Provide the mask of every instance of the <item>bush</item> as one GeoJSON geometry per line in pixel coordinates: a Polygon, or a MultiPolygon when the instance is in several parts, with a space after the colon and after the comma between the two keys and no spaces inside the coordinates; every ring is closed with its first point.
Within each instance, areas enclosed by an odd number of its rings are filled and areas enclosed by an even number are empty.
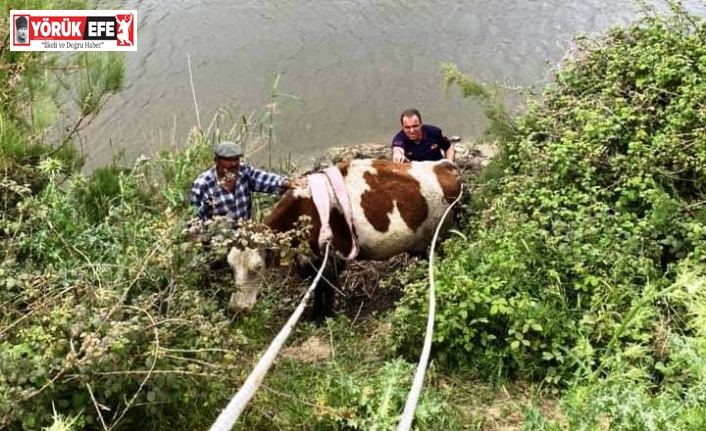
{"type": "Polygon", "coordinates": [[[87,183],[78,189],[79,201],[81,205],[81,209],[92,222],[98,222],[108,217],[111,207],[119,207],[121,203],[129,202],[133,205],[139,206],[145,211],[151,211],[150,187],[129,177],[131,172],[129,169],[113,166],[96,169],[91,173],[87,183]]]}
{"type": "Polygon", "coordinates": [[[200,283],[210,271],[208,263],[213,254],[203,252],[198,242],[192,244],[183,232],[193,212],[187,201],[188,184],[212,161],[212,143],[196,132],[183,150],[177,153],[164,152],[151,160],[139,159],[131,169],[113,167],[98,169],[88,178],[79,172],[67,176],[62,161],[44,156],[35,169],[46,180],[39,192],[11,184],[19,199],[13,217],[0,218],[0,230],[3,234],[0,255],[0,369],[0,428],[11,430],[40,429],[64,417],[75,418],[74,429],[197,429],[209,426],[250,367],[251,360],[267,336],[263,322],[271,322],[273,312],[241,319],[226,315],[222,292],[230,292],[230,273],[205,286],[200,283]]]}
{"type": "Polygon", "coordinates": [[[34,429],[51,423],[54,406],[60,414],[81,419],[88,427],[100,428],[102,422],[120,429],[197,428],[208,422],[223,403],[229,387],[241,377],[241,350],[247,340],[224,313],[224,306],[209,289],[195,289],[199,274],[197,249],[184,247],[178,209],[156,199],[149,212],[141,205],[139,192],[145,175],[141,169],[120,176],[117,196],[101,220],[74,204],[88,192],[86,179],[79,174],[70,178],[66,187],[59,187],[59,164],[48,160],[39,167],[49,180],[41,194],[23,199],[18,208],[18,221],[0,223],[7,236],[4,245],[5,258],[0,264],[0,301],[5,305],[0,312],[0,426],[7,430],[34,429]]]}
{"type": "MultiPolygon", "coordinates": [[[[666,325],[659,326],[651,353],[645,351],[645,346],[632,345],[629,349],[616,352],[606,358],[604,370],[577,380],[561,401],[562,423],[567,424],[570,429],[604,429],[607,425],[612,430],[702,430],[706,424],[706,360],[706,339],[704,329],[706,314],[706,280],[701,264],[688,260],[678,266],[677,279],[673,285],[661,292],[651,292],[649,300],[642,308],[648,308],[651,301],[658,300],[666,301],[672,306],[684,310],[682,317],[689,318],[686,327],[689,333],[673,331],[666,325]],[[652,355],[655,359],[653,366],[635,365],[630,357],[652,355]]],[[[529,419],[525,429],[536,431],[566,429],[556,420],[548,420],[533,406],[528,412],[529,419]]]]}
{"type": "MultiPolygon", "coordinates": [[[[688,316],[659,300],[644,304],[649,292],[661,292],[674,281],[674,265],[690,255],[703,260],[706,143],[704,102],[706,97],[706,24],[677,7],[670,17],[650,13],[630,27],[613,29],[602,40],[579,39],[576,51],[556,75],[556,83],[514,121],[515,137],[505,137],[502,158],[496,162],[504,174],[475,196],[475,213],[466,234],[470,240],[454,239],[446,247],[448,258],[439,266],[437,284],[439,306],[435,342],[438,357],[448,366],[470,367],[489,378],[513,376],[545,380],[550,386],[563,384],[575,374],[599,369],[607,354],[640,345],[647,353],[624,359],[635,363],[655,364],[651,348],[660,324],[668,321],[671,329],[681,331],[688,316]]],[[[413,327],[407,321],[419,313],[423,290],[410,286],[397,316],[402,328],[413,327]]],[[[455,77],[455,82],[462,87],[472,82],[455,77]]]]}
{"type": "MultiPolygon", "coordinates": [[[[12,218],[15,214],[15,207],[22,197],[15,186],[20,186],[35,194],[41,191],[48,180],[39,171],[39,163],[50,157],[59,161],[64,176],[80,171],[85,159],[74,146],[74,140],[91,121],[104,105],[109,95],[121,89],[123,82],[123,53],[101,53],[85,52],[74,55],[60,56],[55,53],[11,51],[3,48],[0,52],[0,116],[2,123],[0,130],[0,170],[3,174],[0,183],[0,218],[12,218]],[[71,99],[71,103],[62,103],[61,99],[71,99]]],[[[89,9],[87,1],[65,0],[51,3],[42,0],[31,2],[2,1],[2,10],[8,12],[12,9],[89,9]]],[[[0,28],[0,39],[9,41],[9,25],[0,28]]]]}

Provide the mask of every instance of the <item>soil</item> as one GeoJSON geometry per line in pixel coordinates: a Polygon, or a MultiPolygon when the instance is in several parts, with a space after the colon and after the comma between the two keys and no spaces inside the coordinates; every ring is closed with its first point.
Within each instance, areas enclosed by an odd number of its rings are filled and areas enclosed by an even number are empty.
{"type": "Polygon", "coordinates": [[[354,325],[357,321],[375,313],[382,313],[395,308],[396,304],[402,297],[402,291],[398,288],[380,286],[381,280],[398,269],[406,266],[407,262],[410,258],[407,254],[397,256],[385,261],[364,261],[350,262],[346,270],[341,276],[340,281],[342,288],[342,294],[339,293],[338,308],[347,315],[354,325]]]}
{"type": "Polygon", "coordinates": [[[297,346],[291,346],[282,350],[281,357],[303,363],[311,363],[328,360],[331,356],[331,346],[316,336],[312,336],[297,346]]]}
{"type": "MultiPolygon", "coordinates": [[[[379,282],[397,269],[408,266],[412,257],[405,254],[397,256],[385,261],[359,261],[349,262],[339,278],[340,289],[336,294],[335,312],[344,314],[351,320],[352,325],[375,313],[382,313],[394,309],[398,300],[402,297],[402,291],[396,287],[382,287],[379,282]]],[[[290,269],[288,274],[282,271],[274,278],[285,281],[267,283],[271,286],[276,286],[277,292],[269,292],[270,297],[276,298],[276,309],[280,311],[277,316],[286,320],[298,304],[303,294],[309,287],[311,280],[307,278],[302,279],[290,269]]],[[[304,319],[310,318],[311,304],[304,312],[304,319]]]]}

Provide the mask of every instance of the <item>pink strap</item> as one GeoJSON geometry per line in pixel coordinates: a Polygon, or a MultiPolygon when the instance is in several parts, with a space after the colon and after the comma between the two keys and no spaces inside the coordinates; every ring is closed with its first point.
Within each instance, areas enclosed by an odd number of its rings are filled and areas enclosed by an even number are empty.
{"type": "Polygon", "coordinates": [[[319,214],[321,225],[318,242],[319,249],[323,250],[324,244],[332,238],[332,233],[329,222],[330,206],[329,196],[326,185],[327,180],[324,174],[317,173],[308,176],[308,181],[312,199],[319,214]]]}
{"type": "Polygon", "coordinates": [[[340,171],[337,167],[334,166],[324,169],[324,173],[328,178],[333,189],[336,198],[342,207],[343,213],[351,235],[352,246],[349,255],[344,259],[348,260],[352,260],[356,258],[359,251],[355,234],[353,229],[352,212],[352,208],[349,196],[345,187],[344,179],[340,171]]]}

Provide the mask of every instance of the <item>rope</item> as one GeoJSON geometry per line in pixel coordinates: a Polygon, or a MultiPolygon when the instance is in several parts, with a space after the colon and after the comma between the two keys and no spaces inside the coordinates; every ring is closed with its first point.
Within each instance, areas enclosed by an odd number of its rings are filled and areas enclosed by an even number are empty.
{"type": "Polygon", "coordinates": [[[330,244],[327,244],[325,251],[323,264],[319,270],[314,280],[302,299],[299,305],[263,355],[260,360],[239,390],[220,414],[210,429],[210,431],[230,431],[235,424],[247,404],[252,398],[264,379],[265,375],[293,329],[303,312],[306,305],[322,275],[324,269],[327,264],[330,244]]]}
{"type": "Polygon", "coordinates": [[[430,283],[429,298],[429,308],[427,325],[423,348],[415,374],[412,386],[409,393],[402,416],[398,425],[397,431],[408,431],[411,427],[416,407],[421,391],[429,358],[433,334],[435,315],[435,287],[433,262],[435,247],[441,228],[448,214],[453,206],[460,200],[463,190],[463,184],[458,196],[446,210],[438,224],[432,241],[429,258],[429,266],[428,270],[430,283]]]}

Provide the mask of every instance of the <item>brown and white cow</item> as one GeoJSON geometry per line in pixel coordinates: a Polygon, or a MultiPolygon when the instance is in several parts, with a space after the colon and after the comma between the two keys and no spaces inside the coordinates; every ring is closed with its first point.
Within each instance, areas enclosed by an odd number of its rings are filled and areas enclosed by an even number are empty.
{"type": "MultiPolygon", "coordinates": [[[[404,252],[423,253],[430,244],[437,226],[447,208],[460,192],[460,179],[457,169],[449,161],[400,163],[377,159],[358,159],[342,162],[336,166],[341,175],[351,210],[352,228],[347,223],[341,202],[330,182],[325,185],[329,203],[329,224],[331,231],[331,244],[339,255],[350,255],[355,243],[358,248],[357,259],[382,260],[404,252]]],[[[297,189],[286,193],[265,221],[266,225],[278,232],[291,231],[301,215],[307,215],[313,220],[309,241],[314,257],[324,255],[318,244],[322,223],[312,197],[312,177],[310,177],[310,187],[297,189]]],[[[259,280],[254,275],[265,267],[265,250],[232,248],[228,256],[228,261],[235,274],[236,291],[231,298],[231,307],[240,310],[248,310],[254,305],[259,289],[259,280]]],[[[313,314],[318,317],[330,314],[333,306],[333,288],[323,280],[316,289],[313,314]]],[[[337,278],[330,268],[324,276],[329,280],[337,278]]],[[[446,217],[445,229],[453,224],[453,217],[446,217]]]]}

